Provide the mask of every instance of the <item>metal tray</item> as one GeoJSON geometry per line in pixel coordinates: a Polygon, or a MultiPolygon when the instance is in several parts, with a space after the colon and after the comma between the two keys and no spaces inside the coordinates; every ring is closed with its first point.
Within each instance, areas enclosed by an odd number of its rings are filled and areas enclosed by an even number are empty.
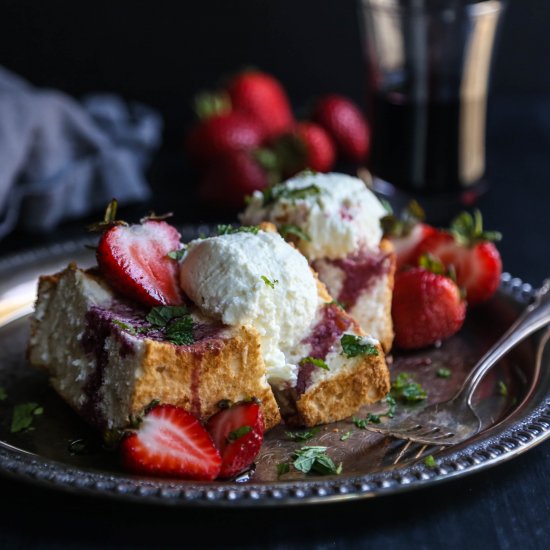
{"type": "MultiPolygon", "coordinates": [[[[431,485],[496,465],[514,457],[546,439],[550,433],[550,356],[545,346],[549,333],[542,332],[532,337],[512,352],[487,375],[476,394],[477,410],[483,420],[483,431],[459,446],[446,449],[414,447],[355,427],[351,420],[323,426],[314,438],[305,443],[289,441],[282,425],[268,433],[253,475],[245,481],[201,483],[140,477],[127,474],[118,466],[116,454],[105,451],[98,445],[90,455],[76,455],[69,453],[68,442],[81,437],[91,441],[98,438],[50,388],[45,374],[29,367],[25,358],[29,314],[32,308],[38,274],[51,273],[73,260],[84,266],[94,263],[93,253],[79,240],[0,259],[0,385],[9,396],[0,405],[0,472],[32,482],[77,493],[176,506],[245,506],[306,504],[376,497],[431,485]],[[288,462],[292,451],[303,445],[327,445],[329,455],[344,466],[340,475],[324,477],[291,472],[277,479],[277,463],[288,462]],[[34,430],[13,434],[9,430],[13,405],[31,401],[44,407],[43,415],[35,417],[34,430]],[[436,466],[429,468],[423,460],[429,453],[435,458],[436,466]],[[508,396],[499,393],[500,381],[506,385],[508,396]],[[339,438],[349,430],[352,434],[344,442],[339,438]]],[[[478,357],[498,338],[532,297],[533,287],[504,273],[499,293],[489,303],[470,311],[464,329],[440,347],[420,352],[395,354],[391,365],[392,379],[400,372],[409,372],[428,390],[428,400],[418,406],[446,399],[454,392],[478,357]],[[453,370],[450,379],[437,378],[436,371],[444,366],[453,370]]],[[[184,241],[209,231],[209,227],[181,227],[184,241]]],[[[414,414],[414,407],[399,405],[398,414],[414,414]]],[[[358,417],[377,407],[360,411],[358,417]]]]}

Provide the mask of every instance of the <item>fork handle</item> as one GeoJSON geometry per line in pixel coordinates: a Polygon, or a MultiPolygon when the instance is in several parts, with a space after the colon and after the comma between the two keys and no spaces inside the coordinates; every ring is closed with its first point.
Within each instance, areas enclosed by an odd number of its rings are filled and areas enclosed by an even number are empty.
{"type": "Polygon", "coordinates": [[[541,287],[537,292],[535,299],[524,311],[512,325],[478,362],[468,376],[454,399],[458,398],[463,395],[467,396],[467,401],[470,406],[473,393],[486,372],[510,350],[529,336],[550,323],[550,279],[546,279],[541,287]]]}

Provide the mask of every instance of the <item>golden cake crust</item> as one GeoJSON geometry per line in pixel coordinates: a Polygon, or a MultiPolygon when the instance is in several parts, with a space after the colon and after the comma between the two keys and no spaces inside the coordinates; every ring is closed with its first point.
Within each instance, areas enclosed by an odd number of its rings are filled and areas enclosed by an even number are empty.
{"type": "Polygon", "coordinates": [[[154,399],[179,406],[189,411],[204,421],[218,411],[218,403],[226,398],[234,403],[254,396],[261,401],[266,430],[280,423],[280,414],[271,389],[267,383],[261,383],[265,378],[265,367],[260,351],[259,335],[254,329],[242,327],[232,336],[220,341],[208,348],[202,348],[198,351],[151,340],[147,340],[145,353],[141,365],[142,373],[136,381],[131,401],[131,413],[135,414],[154,399]]]}
{"type": "Polygon", "coordinates": [[[349,417],[358,410],[361,406],[379,401],[387,394],[390,388],[390,377],[382,349],[378,345],[379,355],[365,355],[353,369],[346,369],[336,374],[328,380],[322,381],[300,396],[295,405],[297,417],[294,421],[299,424],[308,427],[337,421],[349,417]]]}

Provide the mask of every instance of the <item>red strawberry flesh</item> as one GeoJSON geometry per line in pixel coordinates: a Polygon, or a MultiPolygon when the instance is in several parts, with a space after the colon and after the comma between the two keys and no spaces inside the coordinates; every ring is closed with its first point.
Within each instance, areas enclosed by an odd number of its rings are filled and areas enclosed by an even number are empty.
{"type": "Polygon", "coordinates": [[[219,474],[221,463],[221,458],[209,435],[195,417],[179,407],[171,405],[156,405],[144,418],[138,430],[125,436],[121,443],[121,458],[123,466],[131,472],[166,477],[174,477],[197,480],[214,480],[219,474]]]}
{"type": "Polygon", "coordinates": [[[491,298],[498,288],[502,271],[502,262],[496,247],[493,243],[486,241],[470,246],[460,245],[451,234],[439,231],[425,239],[419,246],[417,250],[417,256],[428,253],[439,260],[446,266],[454,266],[456,272],[457,284],[466,291],[466,299],[471,306],[491,298]]]}
{"type": "Polygon", "coordinates": [[[180,235],[174,227],[163,221],[147,221],[141,224],[126,226],[121,225],[110,228],[102,235],[97,250],[97,259],[100,271],[114,288],[123,295],[146,305],[154,306],[161,305],[178,305],[182,303],[182,297],[179,289],[177,263],[168,257],[168,253],[180,248],[180,235]]]}
{"type": "Polygon", "coordinates": [[[253,401],[236,404],[229,408],[221,410],[209,419],[206,427],[222,457],[222,464],[219,477],[227,479],[235,476],[247,468],[252,464],[259,452],[263,441],[264,423],[260,405],[253,401]]]}

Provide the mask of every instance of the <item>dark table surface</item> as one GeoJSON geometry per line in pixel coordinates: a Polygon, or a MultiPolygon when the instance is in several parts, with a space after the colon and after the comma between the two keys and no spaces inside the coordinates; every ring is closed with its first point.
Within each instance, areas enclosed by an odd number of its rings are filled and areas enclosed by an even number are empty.
{"type": "MultiPolygon", "coordinates": [[[[379,499],[338,504],[272,509],[241,510],[170,509],[76,496],[41,488],[11,479],[0,479],[3,507],[0,516],[0,548],[58,547],[159,547],[166,546],[251,548],[409,548],[546,548],[550,532],[550,444],[546,443],[496,468],[431,488],[379,499]]],[[[537,287],[549,273],[550,201],[550,102],[547,98],[535,97],[497,97],[493,102],[489,117],[488,169],[492,185],[480,203],[488,228],[501,230],[505,237],[500,246],[506,270],[537,287]]],[[[182,178],[190,177],[178,161],[168,155],[158,159],[150,174],[156,192],[153,207],[163,210],[177,195],[182,206],[178,209],[177,222],[196,222],[209,218],[204,212],[197,211],[187,193],[181,193],[182,178]]],[[[38,236],[15,233],[0,243],[0,254],[13,253],[25,248],[83,235],[81,221],[63,225],[51,234],[38,236]]],[[[126,209],[128,213],[143,212],[145,204],[126,209]]]]}

